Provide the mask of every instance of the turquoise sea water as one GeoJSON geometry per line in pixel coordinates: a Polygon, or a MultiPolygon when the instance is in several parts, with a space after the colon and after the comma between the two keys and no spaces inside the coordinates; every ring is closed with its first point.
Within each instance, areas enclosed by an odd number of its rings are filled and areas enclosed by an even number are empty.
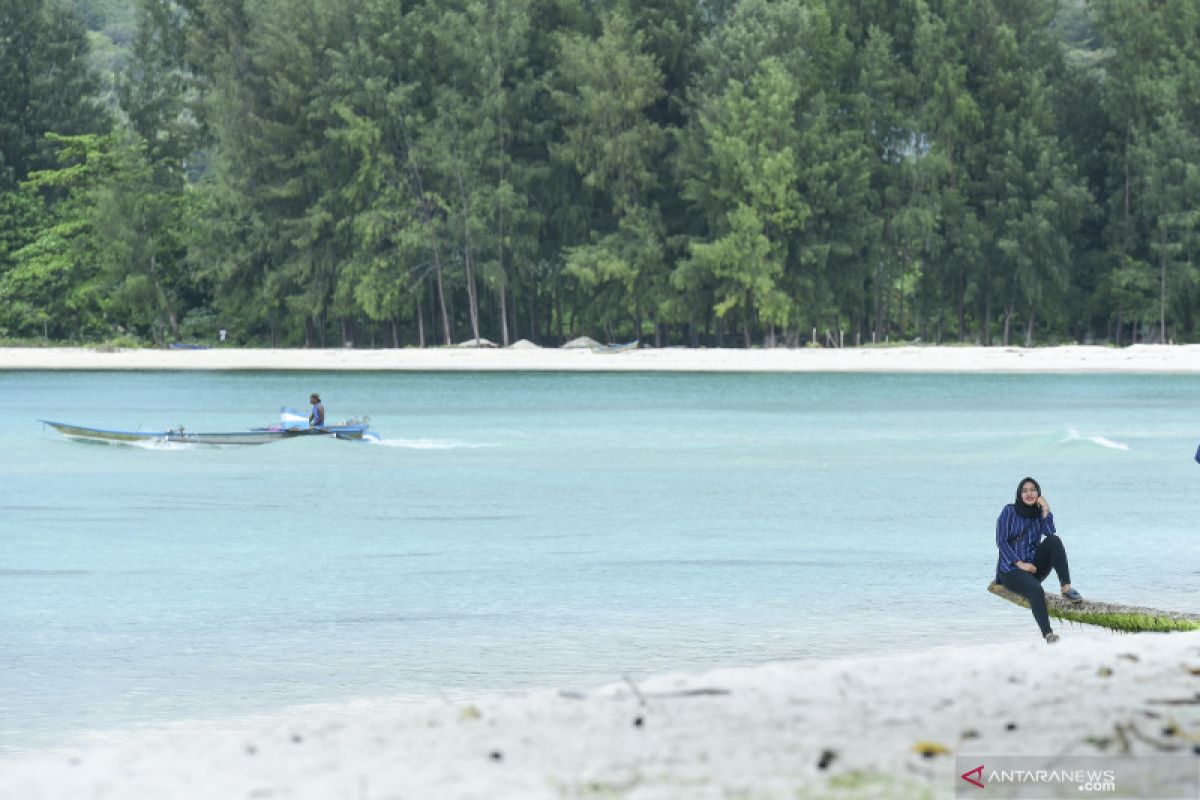
{"type": "Polygon", "coordinates": [[[1037,637],[1030,615],[985,593],[995,564],[994,520],[1026,473],[1040,479],[1069,549],[1076,584],[1086,596],[1198,611],[1196,537],[1200,378],[1177,376],[207,373],[0,373],[0,749],[55,745],[90,730],[267,712],[295,704],[387,695],[445,695],[551,686],[576,689],[655,673],[1037,637]],[[379,444],[297,439],[258,447],[145,446],[74,443],[36,423],[38,417],[116,428],[234,430],[272,422],[281,405],[301,406],[314,389],[322,393],[330,420],[369,413],[379,444]]]}

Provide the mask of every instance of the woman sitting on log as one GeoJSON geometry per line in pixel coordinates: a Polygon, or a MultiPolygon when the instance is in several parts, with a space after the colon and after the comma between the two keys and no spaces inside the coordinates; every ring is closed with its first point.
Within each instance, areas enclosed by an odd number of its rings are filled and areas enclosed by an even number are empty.
{"type": "Polygon", "coordinates": [[[1053,516],[1036,480],[1028,476],[1019,483],[1014,503],[1003,508],[997,521],[996,540],[999,551],[996,580],[1006,588],[1026,598],[1046,643],[1055,643],[1059,637],[1051,629],[1044,593],[1040,584],[1052,570],[1057,574],[1063,597],[1073,602],[1082,602],[1083,598],[1071,586],[1067,556],[1061,539],[1057,536],[1053,516]]]}

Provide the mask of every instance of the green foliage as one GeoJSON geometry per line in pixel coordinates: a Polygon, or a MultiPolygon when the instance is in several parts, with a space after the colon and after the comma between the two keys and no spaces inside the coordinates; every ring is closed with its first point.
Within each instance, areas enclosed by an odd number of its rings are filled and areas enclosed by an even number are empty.
{"type": "Polygon", "coordinates": [[[1056,618],[1079,623],[1095,625],[1111,630],[1133,633],[1148,632],[1172,632],[1196,630],[1200,629],[1200,620],[1184,619],[1167,616],[1155,616],[1132,613],[1116,613],[1081,611],[1069,609],[1049,608],[1048,613],[1056,618]]]}
{"type": "Polygon", "coordinates": [[[101,280],[106,284],[110,318],[129,328],[144,327],[149,321],[150,335],[161,344],[168,332],[178,340],[181,295],[187,291],[191,279],[184,268],[184,246],[185,226],[189,213],[190,194],[182,189],[159,183],[141,141],[123,142],[115,174],[91,193],[91,244],[101,280]]]}
{"type": "Polygon", "coordinates": [[[190,309],[182,319],[179,326],[181,340],[194,343],[217,343],[219,339],[219,332],[221,328],[220,316],[211,308],[201,306],[190,309]]]}
{"type": "Polygon", "coordinates": [[[11,191],[33,170],[53,166],[53,149],[42,137],[49,131],[65,134],[99,133],[106,128],[108,121],[96,98],[98,84],[87,63],[88,44],[84,29],[70,9],[59,0],[0,0],[0,191],[11,191]]]}
{"type": "Polygon", "coordinates": [[[110,151],[115,139],[111,136],[84,135],[65,137],[48,133],[47,139],[59,147],[60,168],[33,172],[24,190],[66,196],[47,209],[38,228],[27,244],[12,255],[13,266],[0,277],[0,306],[4,307],[4,324],[9,333],[23,335],[41,331],[44,336],[62,339],[87,339],[105,331],[103,313],[105,302],[96,284],[97,272],[93,259],[90,192],[112,174],[113,164],[110,151]]]}
{"type": "Polygon", "coordinates": [[[593,242],[566,249],[566,275],[577,278],[579,287],[594,298],[603,316],[632,315],[636,335],[640,335],[642,311],[655,312],[665,280],[663,232],[658,211],[649,204],[659,179],[655,164],[666,143],[666,133],[647,113],[663,94],[663,75],[655,58],[644,51],[646,38],[620,10],[603,15],[600,35],[595,40],[580,33],[560,37],[555,99],[561,110],[564,140],[552,148],[556,158],[573,167],[594,197],[596,210],[612,221],[594,229],[593,242]]]}
{"type": "Polygon", "coordinates": [[[132,29],[135,15],[134,10],[136,4],[135,0],[73,0],[74,9],[82,22],[89,30],[100,31],[114,27],[122,29],[132,29]]]}
{"type": "Polygon", "coordinates": [[[717,345],[735,330],[744,345],[809,342],[813,328],[848,342],[1192,341],[1200,337],[1200,127],[1200,7],[1187,0],[912,0],[743,0],[738,3],[581,3],[565,0],[74,0],[74,12],[60,0],[0,1],[0,336],[90,339],[122,334],[153,342],[236,330],[238,342],[290,345],[448,343],[464,338],[559,340],[578,334],[717,345]],[[88,72],[90,41],[107,77],[88,72]]]}
{"type": "Polygon", "coordinates": [[[141,349],[145,347],[146,343],[141,339],[135,336],[127,334],[119,334],[114,336],[110,336],[96,343],[92,349],[98,352],[117,352],[124,349],[141,349]]]}
{"type": "Polygon", "coordinates": [[[19,190],[0,193],[0,275],[6,273],[16,265],[15,254],[35,239],[39,228],[43,226],[46,211],[42,198],[33,190],[28,188],[19,190]]]}
{"type": "Polygon", "coordinates": [[[578,169],[585,186],[602,192],[611,191],[613,208],[618,212],[638,204],[655,178],[653,165],[664,143],[664,131],[646,117],[645,111],[662,96],[662,74],[653,56],[644,52],[645,38],[625,15],[617,11],[602,18],[603,31],[597,41],[579,33],[560,40],[559,80],[567,87],[554,93],[563,112],[565,141],[555,149],[558,157],[578,169]]]}

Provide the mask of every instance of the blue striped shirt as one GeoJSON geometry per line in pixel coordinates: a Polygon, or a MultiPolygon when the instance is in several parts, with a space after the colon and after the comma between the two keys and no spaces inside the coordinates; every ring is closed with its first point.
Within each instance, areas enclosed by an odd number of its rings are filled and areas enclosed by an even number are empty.
{"type": "Polygon", "coordinates": [[[999,552],[997,575],[1012,571],[1017,561],[1032,563],[1038,545],[1043,537],[1056,532],[1052,513],[1034,518],[1024,518],[1017,514],[1013,503],[1004,507],[997,521],[996,534],[996,541],[999,552]]]}

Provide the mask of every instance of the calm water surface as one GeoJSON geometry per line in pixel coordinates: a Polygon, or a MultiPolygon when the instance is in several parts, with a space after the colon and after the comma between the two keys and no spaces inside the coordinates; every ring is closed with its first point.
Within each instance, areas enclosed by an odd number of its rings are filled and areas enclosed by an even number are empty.
{"type": "Polygon", "coordinates": [[[0,749],[59,744],[85,731],[270,711],[292,705],[385,695],[446,695],[547,686],[584,688],[630,676],[791,659],[919,650],[929,646],[1036,637],[1033,619],[983,591],[995,567],[994,521],[1022,475],[1040,478],[1069,549],[1076,584],[1087,596],[1199,611],[1194,588],[1200,568],[1195,538],[1199,378],[1176,376],[127,373],[0,372],[0,749]],[[36,423],[38,417],[116,428],[234,430],[272,422],[281,405],[301,405],[313,389],[323,394],[329,420],[369,413],[380,443],[295,440],[258,447],[145,446],[74,443],[36,423]]]}

